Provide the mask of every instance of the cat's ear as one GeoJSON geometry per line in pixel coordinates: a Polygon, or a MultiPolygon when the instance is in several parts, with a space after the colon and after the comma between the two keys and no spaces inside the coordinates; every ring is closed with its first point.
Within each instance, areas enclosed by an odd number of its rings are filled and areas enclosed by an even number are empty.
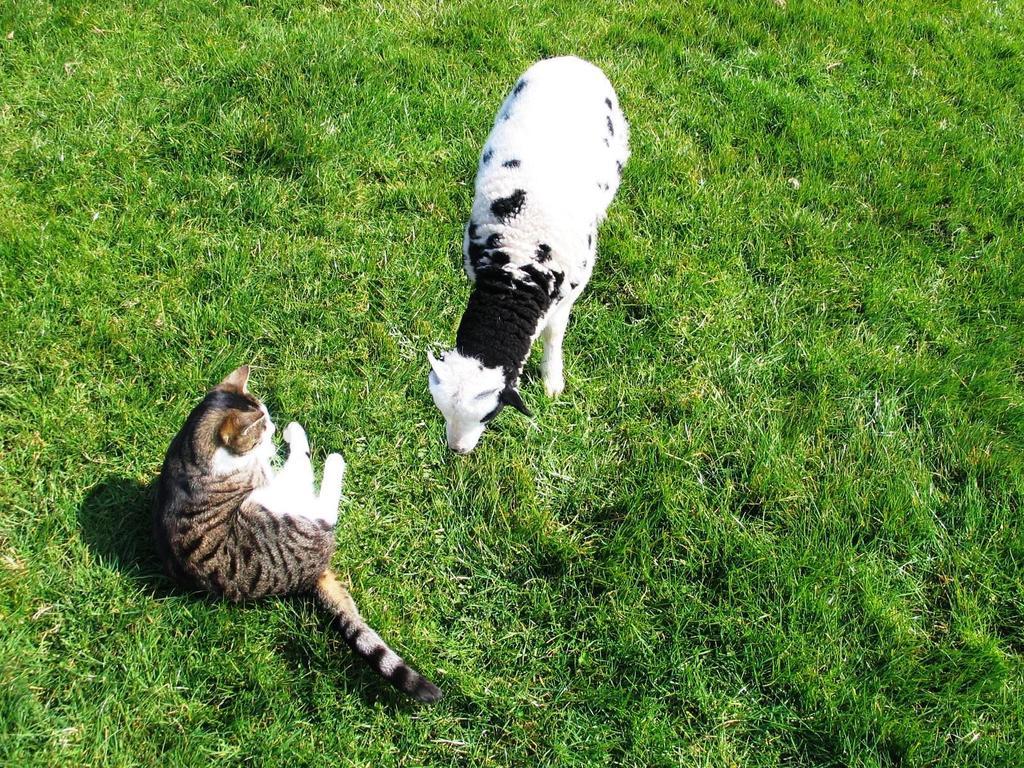
{"type": "Polygon", "coordinates": [[[252,410],[248,411],[231,411],[223,420],[218,430],[218,435],[222,444],[227,447],[234,453],[240,455],[252,450],[261,441],[266,425],[266,414],[261,410],[252,410]]]}
{"type": "Polygon", "coordinates": [[[236,369],[223,380],[216,388],[219,389],[243,394],[247,392],[247,384],[250,372],[250,366],[244,365],[236,369]]]}

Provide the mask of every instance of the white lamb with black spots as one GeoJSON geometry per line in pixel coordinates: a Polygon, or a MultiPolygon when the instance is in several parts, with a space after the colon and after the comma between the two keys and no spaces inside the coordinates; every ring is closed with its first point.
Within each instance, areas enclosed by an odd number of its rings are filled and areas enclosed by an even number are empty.
{"type": "Polygon", "coordinates": [[[457,332],[456,348],[436,358],[428,353],[431,369],[428,385],[437,406],[445,416],[448,447],[461,454],[474,449],[488,423],[508,404],[530,416],[520,396],[517,385],[534,339],[544,334],[543,382],[548,396],[556,396],[564,390],[562,344],[572,306],[590,279],[596,255],[597,229],[617,191],[621,173],[628,158],[628,126],[611,83],[599,68],[574,56],[538,61],[521,76],[500,109],[480,157],[472,213],[464,234],[464,269],[474,286],[457,332]]]}

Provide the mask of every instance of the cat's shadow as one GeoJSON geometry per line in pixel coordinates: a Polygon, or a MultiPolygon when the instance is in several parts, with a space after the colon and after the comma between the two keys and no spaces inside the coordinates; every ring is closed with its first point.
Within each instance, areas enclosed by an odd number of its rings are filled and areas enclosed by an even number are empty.
{"type": "Polygon", "coordinates": [[[145,483],[126,477],[112,477],[99,483],[89,491],[78,512],[78,520],[82,539],[96,559],[135,579],[147,591],[161,596],[180,592],[164,574],[152,535],[151,514],[155,491],[155,482],[145,483]]]}
{"type": "MultiPolygon", "coordinates": [[[[203,592],[195,592],[181,587],[165,575],[152,533],[152,514],[157,482],[143,483],[128,477],[111,477],[91,488],[79,509],[78,520],[82,539],[95,558],[130,577],[152,596],[160,598],[172,597],[203,602],[217,602],[218,598],[203,592]]],[[[344,678],[346,687],[355,692],[366,705],[378,705],[395,712],[414,709],[418,704],[397,691],[367,668],[351,651],[340,636],[332,638],[326,655],[315,643],[297,633],[279,646],[280,657],[302,676],[314,669],[344,678]]],[[[256,610],[276,599],[294,600],[299,609],[316,615],[325,634],[335,633],[325,612],[312,597],[298,596],[291,598],[274,598],[235,606],[238,611],[256,610]]]]}

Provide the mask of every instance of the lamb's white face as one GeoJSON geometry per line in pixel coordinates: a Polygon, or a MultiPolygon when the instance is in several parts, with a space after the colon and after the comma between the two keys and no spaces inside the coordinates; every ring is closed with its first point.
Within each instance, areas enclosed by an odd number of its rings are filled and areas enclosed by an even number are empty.
{"type": "MultiPolygon", "coordinates": [[[[475,448],[487,425],[510,401],[509,393],[515,391],[507,389],[502,369],[487,367],[474,358],[464,356],[455,350],[442,355],[439,359],[428,353],[431,369],[428,381],[430,391],[435,403],[446,419],[447,446],[459,454],[467,454],[475,448]]],[[[510,398],[523,406],[516,393],[510,398]]]]}

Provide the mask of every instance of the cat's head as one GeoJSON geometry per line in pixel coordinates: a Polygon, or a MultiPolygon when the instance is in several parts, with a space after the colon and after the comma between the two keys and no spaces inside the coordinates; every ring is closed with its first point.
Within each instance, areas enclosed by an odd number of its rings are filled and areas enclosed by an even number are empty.
{"type": "Polygon", "coordinates": [[[216,435],[220,447],[237,456],[245,455],[271,439],[275,427],[265,406],[247,390],[250,367],[244,364],[231,373],[207,395],[212,415],[220,420],[216,435]]]}
{"type": "Polygon", "coordinates": [[[183,432],[190,434],[192,450],[210,465],[215,474],[224,474],[240,470],[253,461],[265,460],[274,454],[272,438],[275,427],[264,404],[247,390],[250,367],[246,365],[238,368],[207,393],[203,400],[190,415],[183,432]]]}

